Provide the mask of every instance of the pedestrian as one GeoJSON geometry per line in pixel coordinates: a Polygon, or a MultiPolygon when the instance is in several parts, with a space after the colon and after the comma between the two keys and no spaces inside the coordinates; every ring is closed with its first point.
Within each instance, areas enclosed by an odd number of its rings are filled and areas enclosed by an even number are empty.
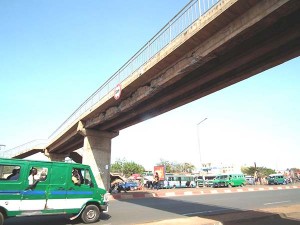
{"type": "Polygon", "coordinates": [[[255,170],[254,175],[254,184],[256,185],[258,181],[258,172],[259,171],[255,170]]]}
{"type": "Polygon", "coordinates": [[[159,177],[158,172],[156,172],[154,178],[154,189],[158,190],[159,188],[159,177]]]}

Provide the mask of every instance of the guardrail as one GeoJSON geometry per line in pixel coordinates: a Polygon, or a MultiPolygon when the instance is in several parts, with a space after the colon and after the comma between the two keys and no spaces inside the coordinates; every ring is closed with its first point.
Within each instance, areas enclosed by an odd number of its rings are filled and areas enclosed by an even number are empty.
{"type": "Polygon", "coordinates": [[[207,12],[221,0],[192,0],[174,17],[152,38],[132,57],[98,89],[85,101],[50,135],[48,139],[49,141],[53,139],[64,130],[78,121],[81,116],[87,112],[108,93],[113,90],[120,83],[140,68],[173,41],[177,37],[186,30],[198,19],[207,12]]]}

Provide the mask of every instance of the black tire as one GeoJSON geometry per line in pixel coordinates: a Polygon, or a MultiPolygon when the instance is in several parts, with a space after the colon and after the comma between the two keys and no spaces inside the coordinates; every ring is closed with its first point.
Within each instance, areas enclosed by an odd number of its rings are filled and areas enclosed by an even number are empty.
{"type": "Polygon", "coordinates": [[[98,221],[100,216],[100,212],[99,208],[95,205],[87,205],[83,211],[81,215],[81,218],[84,223],[93,223],[98,221]]]}
{"type": "Polygon", "coordinates": [[[4,214],[3,216],[2,212],[0,212],[0,225],[3,225],[4,221],[4,214]]]}

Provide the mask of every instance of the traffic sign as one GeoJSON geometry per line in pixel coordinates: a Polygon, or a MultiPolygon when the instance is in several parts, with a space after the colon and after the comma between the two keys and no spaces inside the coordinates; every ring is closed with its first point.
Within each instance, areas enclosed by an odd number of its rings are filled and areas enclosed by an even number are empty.
{"type": "Polygon", "coordinates": [[[118,84],[115,89],[114,92],[114,96],[115,100],[118,100],[120,98],[122,89],[121,86],[121,84],[118,84]]]}

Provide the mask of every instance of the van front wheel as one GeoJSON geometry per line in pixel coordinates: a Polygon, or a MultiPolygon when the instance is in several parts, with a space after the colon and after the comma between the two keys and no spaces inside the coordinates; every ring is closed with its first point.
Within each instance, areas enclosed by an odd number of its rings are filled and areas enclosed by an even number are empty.
{"type": "Polygon", "coordinates": [[[82,221],[85,223],[93,223],[99,220],[100,215],[100,211],[98,207],[95,205],[87,205],[83,211],[81,215],[82,221]]]}
{"type": "Polygon", "coordinates": [[[3,225],[4,221],[4,217],[1,211],[0,214],[0,225],[3,225]]]}

